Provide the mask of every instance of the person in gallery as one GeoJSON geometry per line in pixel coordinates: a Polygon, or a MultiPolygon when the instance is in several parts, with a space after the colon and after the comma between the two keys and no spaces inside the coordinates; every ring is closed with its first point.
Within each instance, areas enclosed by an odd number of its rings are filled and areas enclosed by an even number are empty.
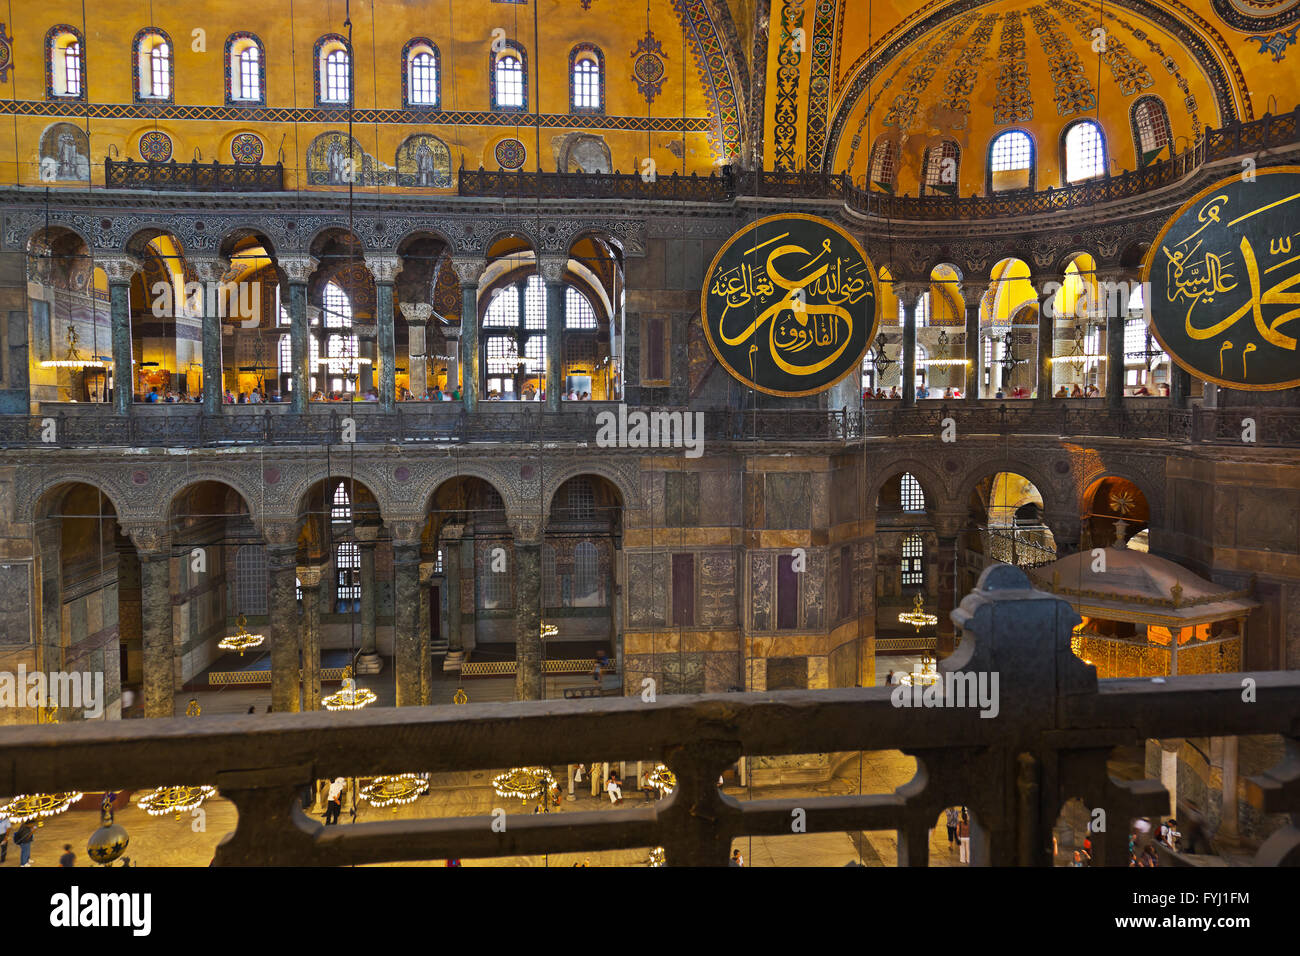
{"type": "Polygon", "coordinates": [[[739,849],[734,849],[732,856],[729,862],[729,867],[744,867],[745,865],[744,860],[739,849]]]}
{"type": "Polygon", "coordinates": [[[957,828],[957,835],[959,846],[959,862],[969,864],[970,860],[969,846],[970,842],[970,827],[967,809],[963,806],[957,828]]]}
{"type": "Polygon", "coordinates": [[[616,804],[621,802],[623,798],[619,781],[616,775],[611,773],[606,786],[607,792],[612,804],[616,804]]]}
{"type": "Polygon", "coordinates": [[[340,776],[335,778],[329,787],[325,820],[325,825],[338,825],[341,813],[341,806],[342,794],[346,784],[345,779],[340,776]]]}
{"type": "Polygon", "coordinates": [[[956,848],[956,838],[958,823],[958,810],[954,807],[949,807],[945,813],[945,821],[950,851],[956,848]]]}

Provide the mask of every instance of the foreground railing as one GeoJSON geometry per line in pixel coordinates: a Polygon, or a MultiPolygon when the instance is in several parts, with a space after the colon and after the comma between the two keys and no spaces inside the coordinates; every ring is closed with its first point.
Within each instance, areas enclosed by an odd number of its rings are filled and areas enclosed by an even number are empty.
{"type": "Polygon", "coordinates": [[[872,402],[861,409],[821,410],[726,409],[705,411],[627,406],[628,435],[634,435],[637,415],[644,414],[645,440],[652,434],[669,436],[667,441],[635,446],[608,431],[620,421],[617,405],[605,403],[553,413],[529,404],[474,413],[409,405],[385,412],[373,406],[319,408],[297,415],[283,406],[253,414],[204,415],[195,406],[169,406],[119,417],[89,405],[36,416],[0,416],[0,448],[295,446],[351,443],[420,446],[481,443],[552,443],[677,448],[701,440],[711,442],[808,441],[844,443],[866,438],[937,436],[950,418],[962,435],[1011,435],[1159,440],[1179,443],[1242,444],[1248,434],[1255,446],[1300,447],[1300,407],[1175,408],[1158,400],[1137,400],[1116,410],[1067,400],[938,404],[931,402],[907,410],[892,402],[872,402]]]}
{"type": "MultiPolygon", "coordinates": [[[[1110,820],[1094,849],[1094,864],[1127,866],[1128,820],[1166,814],[1170,798],[1157,781],[1118,782],[1106,771],[1111,749],[1153,738],[1284,734],[1290,762],[1248,780],[1249,801],[1264,814],[1300,811],[1300,675],[1286,671],[1252,674],[1254,692],[1245,703],[1241,675],[1104,681],[1070,651],[1070,634],[1079,619],[1064,600],[1030,589],[1022,571],[999,564],[987,570],[953,616],[963,635],[958,651],[942,664],[945,706],[898,706],[889,688],[622,698],[295,714],[94,722],[0,728],[0,793],[140,789],[180,780],[213,781],[238,810],[237,828],[217,847],[216,865],[334,865],[664,847],[668,865],[725,865],[733,839],[746,835],[897,830],[900,865],[926,866],[929,834],[943,808],[962,804],[972,811],[972,861],[978,865],[1051,865],[1052,826],[1071,797],[1110,820]],[[406,819],[327,828],[303,815],[298,799],[314,780],[417,771],[435,773],[585,762],[595,753],[626,761],[658,756],[678,778],[672,795],[643,809],[510,815],[503,829],[494,816],[406,819]],[[743,756],[895,749],[918,759],[917,777],[893,793],[737,801],[718,790],[719,775],[743,756]],[[965,699],[957,674],[973,675],[992,698],[965,699]]],[[[1257,863],[1279,863],[1300,853],[1300,828],[1282,827],[1262,846],[1257,863]]]]}
{"type": "Polygon", "coordinates": [[[236,163],[224,164],[214,161],[208,164],[196,162],[179,163],[174,160],[163,162],[138,162],[133,160],[117,161],[105,159],[105,185],[109,188],[151,190],[181,190],[231,192],[249,192],[280,191],[284,189],[282,164],[269,165],[236,163]]]}

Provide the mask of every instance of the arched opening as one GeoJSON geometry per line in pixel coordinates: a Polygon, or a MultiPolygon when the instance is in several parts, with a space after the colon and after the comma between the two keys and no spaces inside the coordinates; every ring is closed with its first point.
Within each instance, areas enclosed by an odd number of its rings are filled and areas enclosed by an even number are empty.
{"type": "Polygon", "coordinates": [[[1001,399],[1030,398],[1036,385],[1036,363],[1034,359],[1038,326],[1038,299],[1028,266],[1022,259],[1008,258],[996,264],[990,274],[991,283],[981,302],[981,347],[982,367],[980,377],[981,397],[1001,399]]]}
{"type": "Polygon", "coordinates": [[[1107,476],[1093,481],[1084,494],[1080,550],[1109,546],[1122,540],[1130,550],[1149,552],[1148,532],[1150,521],[1150,507],[1144,494],[1134,482],[1126,478],[1107,476]]]}
{"type": "Polygon", "coordinates": [[[1103,394],[1105,384],[1106,338],[1106,307],[1097,280],[1095,259],[1089,253],[1081,253],[1070,260],[1065,270],[1061,287],[1052,300],[1054,337],[1052,367],[1056,398],[1093,398],[1103,394]]]}
{"type": "MultiPolygon", "coordinates": [[[[191,294],[203,287],[189,268],[179,242],[170,233],[141,233],[127,244],[142,265],[131,277],[130,296],[132,354],[134,361],[133,392],[135,403],[166,404],[193,402],[201,395],[202,359],[203,295],[191,294]]],[[[122,374],[115,369],[115,379],[122,374]]]]}
{"type": "Polygon", "coordinates": [[[1030,479],[1014,472],[999,472],[982,478],[976,485],[969,499],[968,523],[960,545],[959,594],[973,590],[979,575],[987,565],[998,562],[1029,568],[1051,563],[1057,556],[1056,542],[1044,519],[1044,501],[1038,489],[1030,479]]]}
{"type": "Polygon", "coordinates": [[[936,616],[940,605],[940,565],[939,542],[932,517],[933,504],[917,477],[909,471],[891,477],[882,484],[876,500],[876,565],[875,570],[877,671],[909,673],[920,666],[922,655],[934,656],[937,648],[937,630],[933,624],[911,623],[899,618],[917,610],[936,616]]]}
{"type": "Polygon", "coordinates": [[[113,372],[111,349],[111,315],[107,281],[103,270],[95,268],[85,242],[72,231],[52,226],[33,235],[28,247],[28,296],[32,333],[28,344],[29,394],[34,402],[108,403],[113,372]]]}

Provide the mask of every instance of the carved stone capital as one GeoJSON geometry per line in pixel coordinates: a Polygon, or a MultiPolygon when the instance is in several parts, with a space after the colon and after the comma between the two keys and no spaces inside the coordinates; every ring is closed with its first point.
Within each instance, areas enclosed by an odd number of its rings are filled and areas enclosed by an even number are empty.
{"type": "Polygon", "coordinates": [[[895,296],[909,312],[914,308],[922,295],[929,290],[929,283],[907,281],[895,281],[892,285],[892,291],[895,296]]]}
{"type": "Polygon", "coordinates": [[[158,557],[169,553],[171,544],[169,531],[165,523],[150,524],[124,525],[124,531],[131,539],[141,557],[158,557]]]}
{"type": "Polygon", "coordinates": [[[300,531],[297,521],[283,520],[281,521],[265,521],[261,527],[262,536],[269,548],[286,549],[292,547],[296,549],[300,531]]]}
{"type": "Polygon", "coordinates": [[[442,326],[442,332],[445,339],[452,340],[456,340],[460,338],[462,331],[462,326],[458,324],[450,324],[442,326]]]}
{"type": "Polygon", "coordinates": [[[567,269],[568,261],[567,257],[542,256],[538,262],[538,273],[547,284],[555,284],[562,283],[567,269]]]}
{"type": "Polygon", "coordinates": [[[186,258],[186,263],[200,282],[209,283],[220,282],[229,271],[229,261],[223,258],[212,256],[199,256],[191,255],[186,258]]]}
{"type": "Polygon", "coordinates": [[[368,546],[372,546],[377,542],[380,532],[380,526],[371,524],[359,524],[354,526],[353,533],[359,544],[364,547],[368,546]]]}
{"type": "Polygon", "coordinates": [[[427,324],[433,314],[433,309],[431,303],[399,303],[399,308],[408,324],[427,324]]]}
{"type": "Polygon", "coordinates": [[[326,565],[300,565],[297,569],[297,576],[301,585],[304,590],[318,588],[321,582],[322,575],[326,568],[326,565]]]}
{"type": "Polygon", "coordinates": [[[288,256],[281,255],[275,260],[290,284],[306,284],[318,266],[318,260],[311,256],[300,256],[296,255],[288,256]]]}
{"type": "Polygon", "coordinates": [[[444,524],[439,533],[439,539],[455,547],[459,543],[464,534],[465,528],[464,524],[444,524]]]}
{"type": "Polygon", "coordinates": [[[385,522],[385,526],[389,531],[394,548],[418,546],[420,543],[424,522],[418,519],[393,519],[385,522]]]}
{"type": "Polygon", "coordinates": [[[485,261],[481,258],[472,258],[452,257],[451,266],[462,286],[476,286],[486,267],[485,261]]]}
{"type": "Polygon", "coordinates": [[[541,544],[542,538],[543,522],[540,517],[525,516],[514,518],[509,522],[515,545],[536,546],[541,544]]]}
{"type": "Polygon", "coordinates": [[[437,564],[433,561],[421,561],[419,567],[419,583],[422,585],[428,585],[433,581],[437,574],[437,564]]]}
{"type": "Polygon", "coordinates": [[[396,277],[402,266],[402,262],[399,256],[374,255],[367,258],[367,264],[376,282],[383,284],[391,284],[395,282],[396,277]]]}
{"type": "Polygon", "coordinates": [[[97,256],[94,261],[95,265],[103,269],[110,284],[128,284],[133,276],[140,268],[139,262],[133,257],[125,254],[97,256]]]}

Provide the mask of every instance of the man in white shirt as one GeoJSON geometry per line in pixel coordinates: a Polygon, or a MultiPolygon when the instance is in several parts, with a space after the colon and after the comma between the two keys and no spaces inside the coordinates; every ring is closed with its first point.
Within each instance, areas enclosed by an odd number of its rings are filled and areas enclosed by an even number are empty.
{"type": "Polygon", "coordinates": [[[616,777],[611,775],[607,784],[607,791],[612,803],[617,803],[622,800],[621,788],[616,777]]]}
{"type": "Polygon", "coordinates": [[[325,819],[325,825],[338,824],[341,813],[341,806],[342,794],[346,786],[345,778],[340,776],[335,778],[329,786],[325,819]]]}

